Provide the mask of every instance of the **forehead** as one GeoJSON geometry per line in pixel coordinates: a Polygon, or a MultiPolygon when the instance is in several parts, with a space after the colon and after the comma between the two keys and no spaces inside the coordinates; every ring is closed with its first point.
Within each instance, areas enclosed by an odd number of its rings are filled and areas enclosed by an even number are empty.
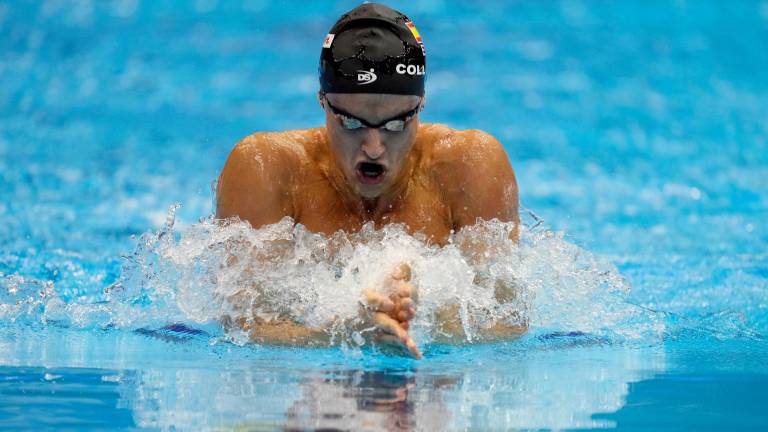
{"type": "Polygon", "coordinates": [[[418,104],[420,97],[412,95],[374,94],[346,94],[330,93],[325,96],[333,106],[372,122],[375,122],[388,119],[412,109],[418,104]]]}

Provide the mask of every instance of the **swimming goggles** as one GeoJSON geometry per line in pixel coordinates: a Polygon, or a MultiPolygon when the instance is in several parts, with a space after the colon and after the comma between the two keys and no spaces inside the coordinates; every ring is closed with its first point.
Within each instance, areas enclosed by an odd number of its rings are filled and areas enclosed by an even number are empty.
{"type": "Polygon", "coordinates": [[[340,121],[343,128],[347,130],[355,130],[363,128],[381,128],[391,132],[402,132],[407,124],[421,109],[423,105],[421,101],[414,109],[375,125],[354,116],[332,105],[326,97],[324,99],[330,110],[340,121]]]}

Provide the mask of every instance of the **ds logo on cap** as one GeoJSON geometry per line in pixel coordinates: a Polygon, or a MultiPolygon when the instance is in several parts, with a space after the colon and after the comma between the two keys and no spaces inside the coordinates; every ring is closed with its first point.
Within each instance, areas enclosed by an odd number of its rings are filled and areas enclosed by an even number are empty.
{"type": "Polygon", "coordinates": [[[357,79],[357,85],[363,85],[370,84],[376,81],[377,77],[378,76],[374,73],[374,69],[370,69],[370,71],[358,70],[357,79]]]}

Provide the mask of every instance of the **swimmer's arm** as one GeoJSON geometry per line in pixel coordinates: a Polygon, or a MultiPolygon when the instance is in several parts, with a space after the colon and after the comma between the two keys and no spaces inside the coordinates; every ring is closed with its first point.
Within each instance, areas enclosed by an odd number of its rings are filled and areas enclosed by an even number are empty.
{"type": "MultiPolygon", "coordinates": [[[[466,333],[460,315],[460,308],[458,304],[451,304],[437,310],[435,318],[436,325],[432,333],[433,341],[440,343],[461,343],[466,342],[470,339],[466,333]]],[[[512,316],[500,317],[488,325],[476,328],[471,340],[473,342],[491,342],[515,339],[525,333],[528,329],[527,320],[519,320],[517,314],[513,312],[512,316]],[[510,317],[514,322],[509,322],[510,317]]],[[[511,291],[514,296],[514,288],[506,287],[507,293],[501,294],[498,286],[496,292],[497,297],[507,294],[511,291]]],[[[498,299],[503,303],[503,299],[498,299]]]]}
{"type": "Polygon", "coordinates": [[[268,321],[261,319],[257,319],[249,323],[241,322],[240,327],[248,333],[251,340],[257,343],[274,345],[289,346],[324,346],[330,343],[329,333],[325,329],[306,326],[284,318],[268,321]]]}
{"type": "MultiPolygon", "coordinates": [[[[286,318],[267,320],[257,318],[247,322],[243,319],[238,319],[237,326],[248,333],[251,340],[257,343],[282,346],[327,346],[331,344],[332,340],[330,332],[324,328],[306,326],[286,318]]],[[[370,315],[367,319],[363,320],[354,319],[341,325],[353,330],[360,331],[375,328],[379,331],[375,333],[365,332],[370,342],[379,343],[386,342],[392,345],[399,346],[416,358],[421,358],[420,350],[400,322],[395,321],[386,313],[374,310],[376,300],[369,302],[368,312],[363,315],[370,315]]],[[[231,318],[225,318],[223,321],[225,328],[233,325],[231,318]]]]}
{"type": "MultiPolygon", "coordinates": [[[[460,344],[468,341],[468,338],[463,328],[458,305],[452,305],[439,310],[436,317],[437,327],[433,333],[433,340],[438,343],[447,343],[460,344]]],[[[498,320],[488,327],[479,328],[473,336],[472,342],[477,343],[502,341],[514,339],[524,334],[527,330],[527,324],[512,324],[502,320],[498,320]]]]}
{"type": "MultiPolygon", "coordinates": [[[[492,136],[480,130],[470,130],[457,133],[452,139],[451,152],[444,159],[443,167],[447,169],[441,183],[452,186],[446,189],[447,200],[450,204],[453,228],[458,232],[464,227],[474,225],[480,220],[498,219],[503,222],[515,222],[515,227],[510,233],[510,240],[517,242],[519,233],[519,215],[518,188],[513,168],[501,143],[492,136]]],[[[466,340],[466,335],[460,319],[458,305],[449,305],[437,311],[438,328],[434,336],[437,341],[458,342],[466,340]]],[[[481,328],[476,336],[478,342],[487,341],[508,340],[519,336],[527,330],[527,323],[513,324],[503,320],[498,320],[486,328],[481,328]]],[[[472,260],[475,266],[481,265],[486,256],[495,254],[491,246],[473,243],[464,246],[463,254],[472,260]]],[[[500,282],[495,293],[498,300],[502,302],[509,301],[516,293],[516,288],[500,282]]]]}
{"type": "MultiPolygon", "coordinates": [[[[263,344],[291,346],[324,346],[332,343],[331,329],[340,327],[360,331],[376,329],[374,333],[366,331],[372,342],[386,342],[392,345],[400,346],[417,358],[421,357],[420,351],[406,330],[408,325],[396,319],[408,321],[413,318],[416,310],[412,308],[413,302],[410,298],[412,287],[407,283],[396,292],[398,301],[396,305],[393,300],[368,289],[362,291],[360,316],[351,318],[348,322],[331,321],[320,327],[308,326],[295,320],[278,310],[268,313],[276,317],[265,320],[259,310],[265,303],[254,303],[253,292],[263,288],[258,284],[251,284],[226,298],[228,303],[237,311],[235,320],[230,316],[221,317],[221,321],[226,329],[238,328],[246,331],[252,341],[263,344]]],[[[259,263],[268,265],[275,259],[279,259],[279,245],[274,245],[269,254],[252,255],[253,261],[249,261],[242,271],[246,276],[245,280],[252,280],[252,275],[257,270],[252,265],[259,263]]],[[[236,265],[240,259],[231,255],[226,265],[236,265]]],[[[392,278],[401,279],[406,277],[394,272],[392,278]]],[[[408,278],[410,278],[410,268],[408,268],[408,278]]]]}
{"type": "Polygon", "coordinates": [[[275,144],[269,133],[257,133],[243,139],[232,150],[218,179],[216,195],[216,219],[224,219],[235,217],[247,221],[255,228],[278,222],[285,216],[293,216],[292,196],[291,191],[293,183],[292,173],[296,168],[296,162],[286,150],[275,144]]]}
{"type": "MultiPolygon", "coordinates": [[[[293,216],[290,188],[293,181],[291,174],[295,161],[281,148],[275,145],[269,133],[258,133],[247,137],[235,145],[228,158],[218,180],[216,195],[216,219],[226,219],[235,217],[248,222],[255,228],[278,222],[285,216],[293,216]]],[[[249,320],[239,319],[234,323],[227,316],[222,319],[225,326],[236,326],[248,332],[252,340],[256,342],[280,345],[304,345],[327,344],[329,335],[324,329],[305,326],[286,318],[266,320],[254,316],[249,320]]],[[[268,261],[279,258],[283,251],[285,245],[276,244],[269,250],[254,258],[258,260],[268,261]]],[[[236,306],[243,302],[235,294],[227,300],[236,306]]],[[[227,264],[231,265],[236,264],[237,259],[233,255],[227,264]]],[[[258,290],[257,285],[243,289],[258,290]]],[[[254,271],[247,267],[242,271],[247,272],[254,271]]]]}
{"type": "MultiPolygon", "coordinates": [[[[226,330],[239,329],[245,331],[253,342],[264,344],[288,346],[312,346],[327,345],[330,340],[329,333],[325,328],[308,326],[295,320],[276,310],[269,312],[273,317],[266,320],[259,311],[266,304],[254,302],[254,294],[263,288],[257,283],[251,283],[248,287],[243,287],[237,292],[228,296],[226,300],[232,307],[235,317],[228,315],[223,316],[220,320],[226,330]]],[[[246,268],[242,271],[246,274],[253,274],[253,268],[246,268]]],[[[256,261],[262,258],[256,257],[256,261]]]]}

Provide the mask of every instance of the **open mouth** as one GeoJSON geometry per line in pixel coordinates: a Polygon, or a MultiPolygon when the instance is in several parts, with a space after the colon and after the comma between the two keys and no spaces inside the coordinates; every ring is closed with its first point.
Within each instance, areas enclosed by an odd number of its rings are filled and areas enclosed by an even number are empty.
{"type": "Polygon", "coordinates": [[[368,184],[377,184],[382,182],[385,176],[386,169],[381,163],[361,162],[356,165],[356,171],[358,179],[363,183],[368,184]]]}

